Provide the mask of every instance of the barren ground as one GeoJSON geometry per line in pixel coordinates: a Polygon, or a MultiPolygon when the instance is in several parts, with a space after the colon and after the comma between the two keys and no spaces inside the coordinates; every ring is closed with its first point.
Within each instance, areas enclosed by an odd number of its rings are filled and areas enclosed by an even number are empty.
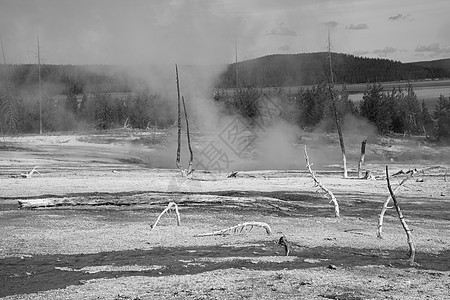
{"type": "MultiPolygon", "coordinates": [[[[379,139],[369,144],[365,167],[376,175],[376,180],[356,179],[353,171],[350,179],[343,179],[336,165],[317,164],[313,167],[322,183],[335,193],[341,209],[341,218],[335,218],[332,205],[318,192],[304,166],[303,146],[298,144],[300,167],[290,170],[239,171],[236,178],[227,178],[227,173],[196,171],[193,180],[183,180],[177,170],[158,168],[159,153],[170,150],[164,148],[163,137],[146,137],[145,133],[110,132],[99,135],[65,135],[6,137],[0,141],[0,297],[7,299],[355,299],[450,299],[450,173],[450,148],[429,146],[413,139],[379,139]],[[405,234],[394,209],[389,209],[384,219],[382,240],[376,237],[377,222],[381,207],[388,195],[384,172],[387,163],[392,173],[402,170],[431,168],[419,174],[396,194],[408,225],[413,229],[417,265],[408,265],[408,247],[405,234]],[[109,201],[109,205],[85,205],[32,209],[19,209],[18,200],[75,199],[84,205],[98,199],[109,201]],[[268,223],[274,232],[270,236],[261,228],[223,236],[196,237],[196,235],[236,225],[246,221],[256,221],[268,223]],[[150,226],[170,200],[179,203],[182,225],[177,226],[174,214],[165,215],[152,231],[150,226]],[[292,245],[292,252],[286,257],[283,248],[275,243],[283,234],[292,245]],[[35,166],[39,166],[31,178],[22,178],[20,174],[31,170],[35,166]]],[[[309,144],[312,162],[316,153],[339,149],[334,141],[320,147],[315,136],[307,136],[302,142],[309,144]]],[[[350,163],[353,167],[357,162],[359,147],[354,147],[349,152],[350,163]]],[[[391,177],[393,185],[399,184],[403,176],[391,177]]]]}

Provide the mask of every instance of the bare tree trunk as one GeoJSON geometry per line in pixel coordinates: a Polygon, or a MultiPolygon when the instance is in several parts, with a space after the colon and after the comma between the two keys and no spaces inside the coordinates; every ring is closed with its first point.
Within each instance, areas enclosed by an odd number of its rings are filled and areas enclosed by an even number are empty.
{"type": "Polygon", "coordinates": [[[311,168],[311,164],[309,162],[309,157],[308,159],[306,144],[305,147],[305,155],[306,165],[310,174],[311,174],[316,186],[318,186],[324,192],[334,205],[335,209],[335,217],[340,217],[339,206],[337,201],[333,193],[324,186],[317,178],[311,168]]]}
{"type": "Polygon", "coordinates": [[[333,89],[334,87],[334,82],[332,66],[331,53],[331,48],[330,33],[328,29],[328,50],[329,60],[330,74],[330,78],[328,86],[330,94],[332,101],[335,119],[338,133],[341,151],[342,155],[343,163],[344,174],[344,178],[348,178],[347,166],[346,161],[346,157],[344,141],[340,124],[339,119],[337,108],[336,101],[333,89]]]}
{"type": "Polygon", "coordinates": [[[186,170],[186,175],[189,176],[193,173],[194,170],[192,169],[193,163],[193,153],[190,140],[189,124],[188,120],[188,116],[186,108],[184,96],[182,96],[182,100],[185,117],[186,125],[187,138],[189,153],[190,151],[190,157],[187,172],[186,170]]]}
{"type": "Polygon", "coordinates": [[[182,127],[181,122],[181,100],[179,82],[178,69],[177,64],[175,65],[176,69],[176,74],[177,94],[177,125],[178,129],[177,134],[177,145],[176,164],[177,168],[181,171],[183,177],[186,177],[186,172],[183,167],[180,160],[181,160],[180,156],[181,150],[181,131],[182,127]]]}
{"type": "Polygon", "coordinates": [[[332,98],[333,108],[335,117],[336,125],[338,133],[341,151],[342,154],[343,164],[344,175],[343,176],[344,178],[348,178],[348,175],[346,157],[345,148],[343,136],[341,128],[338,114],[337,109],[336,102],[332,88],[332,86],[329,86],[330,93],[332,98]]]}
{"type": "MultiPolygon", "coordinates": [[[[379,216],[378,223],[377,232],[377,236],[378,238],[382,238],[382,232],[383,220],[385,213],[388,208],[389,203],[392,198],[392,197],[390,194],[384,203],[379,216]]],[[[412,173],[402,180],[398,186],[394,189],[394,193],[396,193],[406,181],[413,177],[413,173],[412,173]]]]}
{"type": "Polygon", "coordinates": [[[393,190],[392,190],[389,179],[388,166],[386,166],[386,175],[387,185],[395,207],[404,230],[405,230],[407,237],[407,242],[409,246],[409,260],[410,264],[414,264],[415,254],[415,247],[413,242],[412,233],[411,235],[412,230],[408,227],[399,206],[393,190]]]}
{"type": "Polygon", "coordinates": [[[357,170],[358,174],[358,178],[361,178],[361,169],[364,162],[365,156],[366,147],[367,139],[366,139],[362,141],[361,146],[361,154],[360,159],[359,161],[357,170]]]}

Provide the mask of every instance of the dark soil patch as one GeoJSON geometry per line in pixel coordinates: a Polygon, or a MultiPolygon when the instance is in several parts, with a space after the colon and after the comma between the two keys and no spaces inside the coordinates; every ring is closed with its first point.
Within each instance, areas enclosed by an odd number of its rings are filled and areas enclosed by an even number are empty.
{"type": "MultiPolygon", "coordinates": [[[[216,270],[234,268],[244,268],[254,270],[288,270],[321,267],[325,269],[331,264],[340,268],[349,268],[357,266],[376,265],[382,265],[395,268],[403,268],[410,267],[407,263],[406,251],[392,250],[388,252],[371,249],[333,248],[322,247],[310,248],[294,246],[292,255],[295,259],[275,262],[270,260],[260,261],[254,259],[272,256],[284,256],[284,249],[272,242],[262,242],[255,244],[250,244],[244,247],[214,246],[195,247],[155,248],[151,250],[133,250],[88,254],[66,255],[38,255],[30,257],[0,259],[0,297],[16,294],[24,294],[82,284],[86,280],[101,278],[113,278],[131,276],[161,276],[195,274],[216,270]],[[85,267],[100,266],[161,266],[159,268],[131,271],[100,271],[92,273],[79,270],[85,267]],[[217,258],[231,258],[223,260],[217,260],[217,258]],[[244,259],[232,259],[240,256],[244,259]]],[[[449,250],[437,254],[417,253],[416,260],[419,264],[418,268],[429,270],[450,271],[449,250]]]]}
{"type": "Polygon", "coordinates": [[[22,147],[19,147],[6,144],[1,144],[0,147],[0,151],[12,151],[29,152],[35,152],[38,150],[34,149],[22,147]]]}

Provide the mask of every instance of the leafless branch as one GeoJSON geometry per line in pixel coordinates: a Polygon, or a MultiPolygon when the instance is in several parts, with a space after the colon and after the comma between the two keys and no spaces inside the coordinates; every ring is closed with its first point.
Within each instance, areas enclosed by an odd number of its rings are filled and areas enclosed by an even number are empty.
{"type": "Polygon", "coordinates": [[[21,173],[21,176],[24,178],[31,178],[34,172],[35,174],[35,172],[38,173],[42,178],[42,174],[38,171],[37,170],[38,166],[36,166],[28,173],[21,173]]]}
{"type": "Polygon", "coordinates": [[[154,229],[159,221],[163,214],[169,211],[174,207],[177,219],[177,225],[180,226],[180,215],[178,209],[178,205],[174,202],[170,202],[167,206],[160,214],[157,218],[154,224],[152,226],[151,224],[151,229],[154,229]]]}

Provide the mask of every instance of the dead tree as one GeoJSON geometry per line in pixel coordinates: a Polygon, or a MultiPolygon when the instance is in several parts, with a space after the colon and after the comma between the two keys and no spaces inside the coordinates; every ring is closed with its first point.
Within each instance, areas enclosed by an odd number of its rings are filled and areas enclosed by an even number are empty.
{"type": "MultiPolygon", "coordinates": [[[[382,232],[383,220],[385,213],[389,207],[390,206],[388,206],[393,196],[389,195],[383,205],[378,219],[377,236],[378,238],[382,238],[382,232]]],[[[393,191],[395,193],[400,189],[403,184],[413,176],[413,173],[411,173],[406,177],[405,177],[393,191]]]]}
{"type": "Polygon", "coordinates": [[[255,227],[261,227],[265,229],[267,234],[269,235],[273,232],[272,231],[270,227],[267,223],[263,222],[244,222],[234,226],[220,230],[208,233],[194,235],[197,237],[201,237],[219,235],[236,234],[241,233],[248,228],[248,232],[249,232],[255,227]]]}
{"type": "Polygon", "coordinates": [[[193,161],[193,154],[190,142],[189,126],[188,121],[188,117],[186,109],[184,97],[181,97],[180,92],[179,78],[178,73],[178,68],[175,64],[176,72],[177,96],[177,149],[176,164],[178,169],[180,170],[183,177],[187,177],[191,176],[193,171],[192,167],[193,161]],[[188,147],[190,152],[190,156],[189,165],[187,170],[183,168],[180,157],[181,153],[181,133],[182,129],[181,118],[181,100],[183,103],[183,105],[186,122],[187,132],[188,147]]]}
{"type": "Polygon", "coordinates": [[[340,217],[339,206],[337,201],[333,193],[322,184],[317,178],[311,168],[312,163],[311,165],[309,162],[306,145],[305,146],[305,151],[304,149],[305,154],[306,166],[310,174],[314,181],[316,186],[317,186],[325,193],[326,197],[330,199],[330,202],[333,202],[335,210],[335,217],[340,217]]]}
{"type": "Polygon", "coordinates": [[[367,139],[366,139],[362,141],[361,146],[361,154],[357,169],[358,174],[358,178],[361,178],[361,169],[364,162],[365,156],[366,147],[367,139]]]}
{"type": "Polygon", "coordinates": [[[407,241],[409,248],[409,260],[410,264],[414,264],[415,254],[415,247],[413,242],[412,233],[411,235],[412,230],[410,229],[409,228],[406,222],[399,206],[394,192],[391,187],[390,183],[388,170],[388,166],[386,166],[386,177],[388,189],[399,217],[401,223],[404,230],[405,230],[407,237],[407,241]]]}
{"type": "Polygon", "coordinates": [[[337,110],[336,99],[334,91],[334,82],[332,66],[331,53],[331,51],[330,34],[328,29],[328,51],[329,59],[330,75],[330,79],[328,85],[329,92],[331,97],[335,119],[339,140],[342,156],[343,162],[344,178],[347,178],[348,176],[346,157],[346,154],[344,142],[342,131],[340,124],[338,112],[337,110]]]}
{"type": "Polygon", "coordinates": [[[157,218],[153,225],[151,225],[151,229],[154,229],[159,221],[163,214],[169,211],[174,207],[175,213],[176,213],[177,221],[177,226],[180,226],[180,216],[178,208],[178,205],[174,202],[170,202],[167,206],[160,214],[157,218]]]}
{"type": "Polygon", "coordinates": [[[190,155],[187,172],[186,176],[190,176],[194,170],[193,171],[192,165],[193,167],[193,153],[190,140],[189,124],[188,120],[188,116],[186,108],[184,96],[182,96],[182,100],[185,118],[186,124],[186,129],[187,137],[188,147],[190,154],[190,155]]]}

